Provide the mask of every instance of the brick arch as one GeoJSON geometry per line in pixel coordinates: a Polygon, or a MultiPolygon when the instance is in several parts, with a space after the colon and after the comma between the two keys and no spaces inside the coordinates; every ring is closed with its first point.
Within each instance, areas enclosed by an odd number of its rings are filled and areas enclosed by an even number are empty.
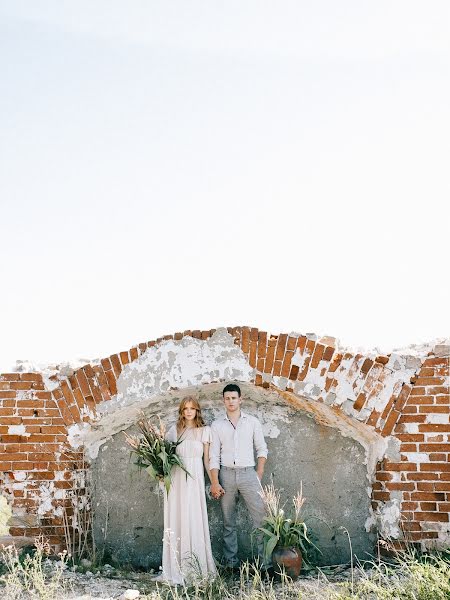
{"type": "MultiPolygon", "coordinates": [[[[363,354],[340,349],[333,338],[281,333],[275,336],[251,327],[228,327],[228,331],[254,370],[253,384],[301,397],[314,404],[326,406],[337,414],[365,426],[384,438],[393,435],[400,445],[398,459],[380,461],[373,487],[373,507],[375,511],[397,498],[401,516],[407,520],[406,528],[413,540],[447,539],[444,525],[449,522],[450,504],[450,483],[447,477],[450,440],[448,374],[448,346],[419,357],[404,357],[394,354],[380,355],[372,353],[363,354]],[[431,462],[420,462],[426,454],[431,462]]],[[[0,376],[1,419],[0,430],[3,459],[1,463],[3,493],[10,499],[17,516],[10,534],[30,536],[45,528],[53,543],[62,538],[61,515],[43,512],[37,522],[20,525],[20,517],[40,510],[39,489],[44,484],[55,490],[71,488],[74,470],[81,467],[82,453],[71,448],[68,431],[72,425],[91,421],[99,404],[112,399],[117,393],[117,381],[124,368],[152,348],[168,340],[181,340],[187,337],[206,341],[216,332],[212,330],[180,332],[149,341],[64,374],[13,373],[0,376]],[[26,487],[20,479],[16,473],[26,473],[26,487]]],[[[65,502],[54,493],[50,504],[56,509],[65,502]]]]}
{"type": "MultiPolygon", "coordinates": [[[[295,391],[297,383],[321,380],[325,383],[319,389],[319,393],[309,395],[318,402],[325,402],[331,397],[328,403],[338,411],[342,410],[343,393],[347,402],[351,402],[354,417],[372,427],[384,436],[391,434],[413,385],[397,380],[392,387],[391,370],[389,363],[391,355],[380,355],[372,356],[338,350],[333,339],[293,334],[271,335],[256,328],[236,327],[226,329],[248,358],[249,363],[256,371],[253,384],[267,388],[272,384],[284,390],[295,391]],[[393,392],[374,408],[372,400],[382,397],[390,385],[393,392]],[[353,398],[348,398],[348,390],[352,391],[353,398]]],[[[216,329],[202,331],[198,330],[177,333],[139,344],[129,349],[102,359],[95,365],[86,365],[78,369],[60,382],[60,386],[53,391],[53,397],[57,401],[66,424],[90,420],[87,412],[95,412],[95,406],[101,402],[110,400],[117,392],[117,380],[125,366],[135,360],[148,349],[170,339],[179,340],[188,336],[206,341],[216,329]]],[[[415,377],[421,367],[418,361],[411,378],[415,377]]]]}

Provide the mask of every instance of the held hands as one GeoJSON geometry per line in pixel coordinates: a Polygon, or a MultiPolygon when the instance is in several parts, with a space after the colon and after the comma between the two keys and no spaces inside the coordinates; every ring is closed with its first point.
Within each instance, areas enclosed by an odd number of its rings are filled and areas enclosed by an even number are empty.
{"type": "Polygon", "coordinates": [[[211,483],[211,485],[210,492],[212,497],[217,500],[221,498],[225,493],[225,491],[223,487],[217,482],[213,482],[215,483],[211,483]]]}

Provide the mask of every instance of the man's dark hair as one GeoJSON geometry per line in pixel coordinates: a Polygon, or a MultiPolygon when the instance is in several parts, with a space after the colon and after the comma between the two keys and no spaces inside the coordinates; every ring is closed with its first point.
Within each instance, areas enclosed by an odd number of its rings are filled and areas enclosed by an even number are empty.
{"type": "Polygon", "coordinates": [[[227,384],[224,388],[222,393],[223,397],[225,393],[228,392],[237,392],[240,398],[241,396],[241,392],[240,387],[236,384],[234,384],[230,383],[232,384],[227,384]]]}

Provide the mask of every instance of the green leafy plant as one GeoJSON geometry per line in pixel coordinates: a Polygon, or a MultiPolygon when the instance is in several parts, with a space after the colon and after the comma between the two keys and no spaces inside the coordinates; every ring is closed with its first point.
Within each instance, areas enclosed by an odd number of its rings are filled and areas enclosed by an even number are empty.
{"type": "Polygon", "coordinates": [[[270,559],[275,548],[298,548],[302,553],[304,560],[308,563],[308,558],[313,548],[320,552],[316,545],[312,542],[308,534],[308,527],[300,515],[305,499],[302,494],[302,489],[298,492],[292,500],[292,509],[290,513],[285,513],[285,504],[281,505],[281,498],[280,493],[272,483],[263,488],[262,495],[266,508],[266,515],[260,527],[255,530],[262,534],[263,538],[265,555],[266,561],[270,559]]]}
{"type": "Polygon", "coordinates": [[[182,460],[176,453],[176,449],[182,441],[181,437],[174,442],[167,440],[165,436],[166,429],[163,423],[159,420],[159,428],[153,424],[142,413],[137,425],[142,435],[138,437],[129,435],[125,433],[126,440],[136,458],[134,463],[140,470],[144,469],[154,479],[163,482],[167,493],[169,492],[172,481],[172,469],[177,466],[185,472],[186,476],[190,475],[184,466],[182,460]]]}

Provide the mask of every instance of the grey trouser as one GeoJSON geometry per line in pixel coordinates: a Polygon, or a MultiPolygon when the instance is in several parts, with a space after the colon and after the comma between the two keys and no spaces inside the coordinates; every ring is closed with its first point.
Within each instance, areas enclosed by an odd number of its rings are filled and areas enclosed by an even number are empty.
{"type": "MultiPolygon", "coordinates": [[[[237,554],[238,548],[236,525],[236,505],[239,492],[246,504],[255,528],[260,526],[265,515],[265,506],[261,495],[262,487],[254,467],[236,468],[230,468],[221,466],[219,473],[219,481],[225,492],[221,499],[221,505],[223,516],[223,538],[224,542],[223,555],[227,566],[236,566],[238,562],[237,554]]],[[[260,535],[255,535],[260,562],[264,565],[263,554],[263,544],[260,535]]]]}

